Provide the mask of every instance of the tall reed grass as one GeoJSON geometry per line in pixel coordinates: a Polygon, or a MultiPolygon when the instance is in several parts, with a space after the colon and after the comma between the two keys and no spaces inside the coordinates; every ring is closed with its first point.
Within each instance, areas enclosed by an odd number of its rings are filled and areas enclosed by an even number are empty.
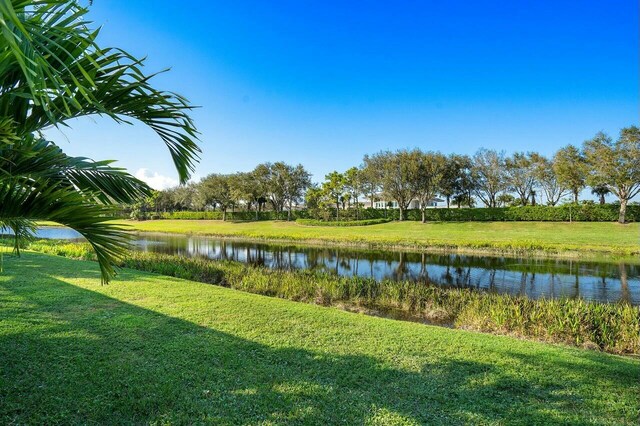
{"type": "MultiPolygon", "coordinates": [[[[530,299],[524,296],[515,296],[485,292],[463,288],[446,288],[413,282],[377,281],[369,278],[351,277],[340,277],[330,273],[305,270],[287,271],[255,267],[232,261],[214,261],[207,259],[138,252],[133,252],[119,263],[123,267],[196,281],[220,285],[243,291],[302,302],[341,307],[383,314],[387,312],[400,312],[410,319],[452,326],[458,328],[516,336],[544,341],[569,344],[621,354],[640,354],[640,307],[622,303],[607,304],[576,299],[530,299]]],[[[95,259],[89,244],[36,241],[29,244],[31,250],[85,260],[95,259]]]]}

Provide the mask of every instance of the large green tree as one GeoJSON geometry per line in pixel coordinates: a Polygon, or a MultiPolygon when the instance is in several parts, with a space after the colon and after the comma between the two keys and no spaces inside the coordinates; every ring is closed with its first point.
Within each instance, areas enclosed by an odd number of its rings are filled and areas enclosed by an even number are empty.
{"type": "Polygon", "coordinates": [[[584,157],[581,151],[573,145],[567,145],[556,152],[553,159],[553,169],[559,184],[571,191],[575,203],[578,203],[579,194],[586,186],[587,169],[584,157]]]}
{"type": "Polygon", "coordinates": [[[374,208],[374,203],[378,197],[381,187],[381,174],[376,162],[379,157],[371,157],[368,155],[364,155],[363,163],[360,168],[360,178],[361,180],[363,193],[369,198],[369,208],[374,208]]]}
{"type": "Polygon", "coordinates": [[[439,190],[447,164],[447,158],[439,152],[420,153],[418,157],[417,171],[414,183],[416,187],[416,192],[421,212],[421,219],[422,223],[426,223],[426,209],[429,204],[435,197],[439,190]]]}
{"type": "Polygon", "coordinates": [[[399,220],[404,220],[406,211],[411,203],[418,195],[417,185],[419,169],[420,158],[422,154],[418,149],[412,150],[384,151],[368,157],[369,163],[378,169],[380,174],[380,182],[384,196],[396,201],[399,209],[399,220]]]}
{"type": "Polygon", "coordinates": [[[443,172],[442,178],[440,182],[440,192],[445,198],[447,204],[447,208],[449,208],[453,197],[462,193],[466,194],[470,181],[471,159],[465,155],[452,154],[447,157],[443,172]]]}
{"type": "Polygon", "coordinates": [[[553,161],[543,156],[539,155],[534,158],[534,171],[535,177],[546,198],[548,205],[555,206],[567,193],[567,189],[560,181],[555,173],[553,161]]]}
{"type": "Polygon", "coordinates": [[[332,203],[335,203],[336,211],[336,220],[339,220],[340,216],[339,211],[341,198],[346,191],[345,185],[345,178],[343,174],[336,171],[333,171],[325,176],[325,182],[322,183],[322,192],[324,196],[332,201],[332,203]]]}
{"type": "Polygon", "coordinates": [[[537,183],[535,169],[535,165],[539,155],[536,153],[530,153],[516,152],[511,156],[506,158],[504,163],[508,188],[516,193],[519,197],[520,205],[525,206],[531,201],[534,188],[537,183]]]}
{"type": "Polygon", "coordinates": [[[365,178],[364,173],[357,167],[352,167],[344,172],[345,186],[346,193],[349,199],[348,203],[350,206],[352,201],[356,211],[356,220],[359,220],[360,206],[359,199],[360,195],[364,194],[365,186],[364,182],[365,178]]]}
{"type": "Polygon", "coordinates": [[[108,222],[117,203],[132,203],[149,194],[150,188],[124,170],[114,167],[111,161],[95,161],[82,157],[71,157],[43,136],[46,129],[53,127],[63,128],[72,119],[96,114],[109,117],[123,124],[133,119],[148,125],[167,146],[183,183],[188,180],[199,152],[196,130],[188,114],[191,107],[185,99],[173,93],[158,91],[149,83],[152,76],[143,72],[144,62],[119,49],[100,47],[96,41],[99,30],[91,28],[85,17],[87,10],[72,0],[0,0],[0,225],[13,228],[17,235],[34,226],[36,220],[53,220],[79,231],[95,249],[104,281],[108,281],[114,274],[114,261],[128,249],[128,237],[125,231],[108,222]]]}
{"type": "Polygon", "coordinates": [[[222,220],[225,221],[228,209],[232,207],[236,204],[239,194],[233,190],[233,185],[234,175],[216,174],[210,174],[199,183],[199,190],[204,200],[205,205],[211,205],[220,208],[223,214],[222,220]]]}
{"type": "Polygon", "coordinates": [[[585,142],[583,148],[588,166],[589,173],[586,181],[593,187],[605,185],[609,191],[617,196],[620,202],[619,223],[625,223],[626,208],[629,200],[640,193],[640,128],[632,126],[621,130],[617,140],[613,141],[611,137],[601,132],[592,139],[585,142]]]}
{"type": "Polygon", "coordinates": [[[288,208],[287,213],[287,220],[291,220],[291,216],[294,204],[298,204],[304,200],[304,195],[306,191],[311,185],[311,175],[300,163],[296,166],[288,166],[287,173],[285,179],[285,197],[288,208]]]}
{"type": "Polygon", "coordinates": [[[488,207],[497,207],[497,195],[508,187],[505,171],[505,157],[504,152],[499,152],[494,150],[480,149],[473,157],[472,173],[473,183],[473,187],[478,198],[488,207]]]}

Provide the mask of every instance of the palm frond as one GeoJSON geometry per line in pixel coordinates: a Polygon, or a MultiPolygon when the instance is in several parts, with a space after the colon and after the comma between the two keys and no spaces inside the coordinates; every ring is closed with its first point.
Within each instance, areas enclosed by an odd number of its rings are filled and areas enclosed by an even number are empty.
{"type": "Polygon", "coordinates": [[[0,231],[12,231],[14,243],[13,248],[14,251],[19,257],[20,253],[20,244],[34,239],[34,235],[38,225],[32,220],[21,218],[16,218],[14,219],[0,221],[0,231]]]}
{"type": "Polygon", "coordinates": [[[108,282],[115,273],[113,265],[128,249],[129,236],[124,229],[106,222],[113,217],[113,204],[118,203],[130,203],[149,193],[150,188],[121,169],[112,168],[109,161],[93,162],[85,158],[67,156],[54,143],[32,137],[27,137],[10,144],[0,142],[0,223],[12,229],[16,237],[15,249],[19,252],[18,240],[28,236],[35,227],[36,220],[51,220],[70,227],[81,233],[94,248],[100,265],[103,281],[108,282]]]}
{"type": "MultiPolygon", "coordinates": [[[[110,207],[97,204],[83,196],[83,194],[70,188],[58,187],[56,182],[48,179],[40,179],[9,178],[1,180],[0,189],[0,221],[13,228],[13,224],[26,221],[50,220],[72,228],[84,236],[94,249],[101,269],[103,282],[108,282],[115,274],[114,263],[128,251],[130,236],[124,228],[107,222],[113,218],[113,211],[110,207]]],[[[23,231],[23,225],[19,225],[16,233],[23,231]]]]}
{"type": "Polygon", "coordinates": [[[199,157],[198,134],[189,113],[192,107],[186,99],[174,93],[157,90],[149,83],[153,75],[145,75],[142,70],[144,62],[119,49],[101,48],[94,42],[99,31],[89,29],[84,18],[87,10],[74,1],[20,1],[0,0],[0,29],[6,42],[4,49],[0,48],[0,116],[7,116],[24,125],[24,132],[37,132],[51,125],[60,126],[71,118],[95,114],[107,115],[119,122],[128,122],[127,118],[139,120],[153,129],[169,149],[182,183],[187,181],[199,157]]]}
{"type": "Polygon", "coordinates": [[[4,161],[0,162],[0,176],[35,176],[32,178],[43,178],[56,180],[60,186],[74,188],[89,197],[93,197],[95,201],[106,204],[111,202],[128,204],[135,202],[141,198],[150,195],[151,191],[147,184],[130,175],[125,169],[112,167],[112,160],[96,162],[83,157],[73,157],[66,155],[56,144],[41,138],[26,137],[7,149],[0,148],[0,156],[4,161]]]}
{"type": "Polygon", "coordinates": [[[95,249],[104,281],[108,281],[115,272],[113,264],[127,249],[128,235],[123,229],[108,222],[112,215],[114,206],[119,203],[133,203],[150,194],[150,188],[123,169],[115,167],[112,161],[93,161],[87,158],[67,156],[59,147],[42,137],[42,131],[52,126],[66,126],[69,119],[95,114],[108,116],[119,122],[138,120],[153,129],[169,149],[181,182],[187,181],[199,156],[198,134],[189,115],[192,107],[186,99],[174,93],[157,90],[149,83],[153,75],[143,73],[144,62],[119,49],[99,47],[96,41],[99,31],[90,29],[85,17],[87,10],[76,0],[0,0],[0,225],[13,229],[17,239],[27,236],[37,220],[52,220],[79,231],[95,249]]]}

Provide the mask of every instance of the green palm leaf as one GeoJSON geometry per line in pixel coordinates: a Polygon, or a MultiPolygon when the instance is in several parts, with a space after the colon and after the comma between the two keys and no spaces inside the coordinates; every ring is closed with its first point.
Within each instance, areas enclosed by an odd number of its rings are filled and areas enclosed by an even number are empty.
{"type": "Polygon", "coordinates": [[[88,10],[74,0],[0,0],[0,226],[13,228],[17,238],[27,236],[37,220],[52,220],[75,229],[83,235],[95,249],[105,282],[114,274],[113,263],[127,248],[128,237],[124,230],[106,222],[112,217],[114,206],[119,203],[132,203],[150,194],[150,188],[124,170],[113,166],[113,161],[93,161],[87,158],[67,156],[60,148],[42,137],[42,131],[52,126],[66,126],[69,119],[96,114],[108,116],[121,123],[137,120],[152,128],[168,148],[182,183],[187,181],[198,159],[197,131],[189,115],[192,107],[186,99],[174,93],[156,90],[149,82],[153,75],[143,73],[144,62],[119,49],[99,47],[96,42],[98,31],[90,29],[84,18],[88,10]]]}

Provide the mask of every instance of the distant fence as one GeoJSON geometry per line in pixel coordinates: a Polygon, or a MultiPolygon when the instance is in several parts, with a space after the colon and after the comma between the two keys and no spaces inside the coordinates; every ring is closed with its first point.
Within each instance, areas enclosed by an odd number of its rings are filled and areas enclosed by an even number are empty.
{"type": "MultiPolygon", "coordinates": [[[[425,211],[427,221],[553,221],[562,222],[575,221],[612,222],[618,220],[619,206],[610,204],[604,205],[587,203],[578,205],[570,204],[555,207],[547,206],[535,206],[492,208],[430,208],[425,211]]],[[[399,211],[395,209],[377,209],[365,208],[357,210],[352,208],[348,210],[339,210],[340,220],[373,219],[399,219],[399,211]]],[[[180,212],[162,213],[158,216],[151,213],[149,217],[167,219],[218,220],[222,220],[222,211],[205,211],[201,212],[185,211],[180,212]]],[[[287,220],[287,212],[277,213],[273,211],[267,211],[259,212],[257,216],[255,211],[241,211],[239,212],[227,212],[227,220],[287,220]]],[[[336,220],[336,210],[296,210],[291,212],[291,220],[302,219],[336,220]]],[[[640,222],[640,205],[628,205],[625,219],[629,222],[640,222]]],[[[421,211],[415,209],[406,211],[406,220],[417,221],[421,220],[421,211]]]]}

